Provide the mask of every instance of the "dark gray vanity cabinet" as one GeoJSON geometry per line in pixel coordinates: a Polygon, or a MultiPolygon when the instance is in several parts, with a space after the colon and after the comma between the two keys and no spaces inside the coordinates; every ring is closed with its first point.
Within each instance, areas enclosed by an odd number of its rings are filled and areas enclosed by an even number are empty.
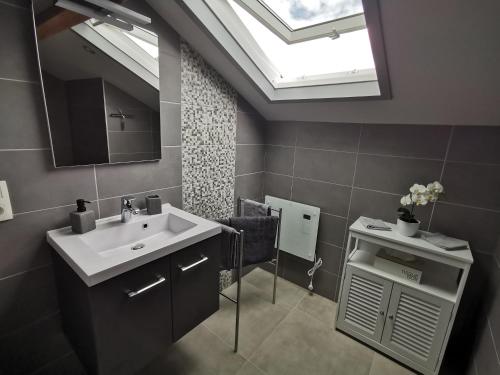
{"type": "Polygon", "coordinates": [[[213,277],[214,274],[218,274],[219,264],[218,252],[210,250],[218,247],[218,236],[196,244],[182,251],[172,254],[171,259],[172,293],[173,337],[175,342],[213,313],[219,309],[219,298],[218,294],[219,282],[218,278],[213,277]]]}
{"type": "Polygon", "coordinates": [[[89,288],[64,260],[54,252],[54,263],[64,330],[89,375],[132,375],[145,366],[161,353],[165,353],[168,346],[196,326],[219,308],[218,289],[218,273],[220,242],[220,235],[208,239],[93,286],[89,288]]]}

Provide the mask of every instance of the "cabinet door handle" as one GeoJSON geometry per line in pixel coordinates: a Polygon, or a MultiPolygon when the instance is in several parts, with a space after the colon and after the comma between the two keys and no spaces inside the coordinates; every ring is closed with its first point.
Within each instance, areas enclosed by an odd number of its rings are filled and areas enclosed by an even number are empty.
{"type": "Polygon", "coordinates": [[[383,317],[385,314],[385,312],[384,311],[380,311],[380,315],[383,317]]]}
{"type": "Polygon", "coordinates": [[[157,281],[154,282],[140,289],[135,291],[131,291],[127,292],[128,297],[131,298],[132,298],[144,292],[161,284],[166,281],[165,277],[158,275],[157,276],[157,281]]]}
{"type": "Polygon", "coordinates": [[[390,315],[388,316],[389,320],[393,321],[394,317],[393,315],[390,315]]]}
{"type": "Polygon", "coordinates": [[[208,261],[208,257],[202,255],[201,259],[187,266],[183,266],[181,265],[177,266],[182,270],[180,271],[184,272],[197,266],[207,261],[208,261]]]}

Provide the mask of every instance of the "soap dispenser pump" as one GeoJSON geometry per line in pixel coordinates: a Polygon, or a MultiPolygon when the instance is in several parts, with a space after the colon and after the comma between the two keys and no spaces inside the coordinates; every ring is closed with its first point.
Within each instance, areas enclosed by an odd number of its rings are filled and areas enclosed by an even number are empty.
{"type": "Polygon", "coordinates": [[[88,232],[96,228],[95,215],[93,210],[87,210],[85,204],[90,202],[83,199],[77,199],[77,210],[70,213],[70,220],[73,232],[81,234],[88,232]]]}

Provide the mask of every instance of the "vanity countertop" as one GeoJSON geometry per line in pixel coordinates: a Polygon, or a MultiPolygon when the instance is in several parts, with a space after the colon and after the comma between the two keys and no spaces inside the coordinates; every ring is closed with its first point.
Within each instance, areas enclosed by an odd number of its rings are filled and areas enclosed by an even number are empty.
{"type": "Polygon", "coordinates": [[[221,226],[217,223],[189,213],[174,207],[166,203],[162,207],[162,214],[148,216],[144,210],[126,223],[122,223],[120,215],[102,219],[96,221],[96,229],[84,234],[75,234],[70,227],[47,231],[47,241],[89,287],[162,257],[166,256],[184,248],[218,234],[221,232],[221,226]]]}

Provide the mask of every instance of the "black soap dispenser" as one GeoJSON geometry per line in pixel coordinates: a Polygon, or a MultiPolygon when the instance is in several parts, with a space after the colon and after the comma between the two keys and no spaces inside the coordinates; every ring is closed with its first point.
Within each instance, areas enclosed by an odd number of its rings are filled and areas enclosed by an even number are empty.
{"type": "Polygon", "coordinates": [[[96,228],[96,224],[94,211],[90,210],[87,211],[85,204],[90,202],[83,199],[77,199],[77,211],[71,212],[70,215],[70,220],[73,232],[81,234],[88,232],[96,228]]]}

